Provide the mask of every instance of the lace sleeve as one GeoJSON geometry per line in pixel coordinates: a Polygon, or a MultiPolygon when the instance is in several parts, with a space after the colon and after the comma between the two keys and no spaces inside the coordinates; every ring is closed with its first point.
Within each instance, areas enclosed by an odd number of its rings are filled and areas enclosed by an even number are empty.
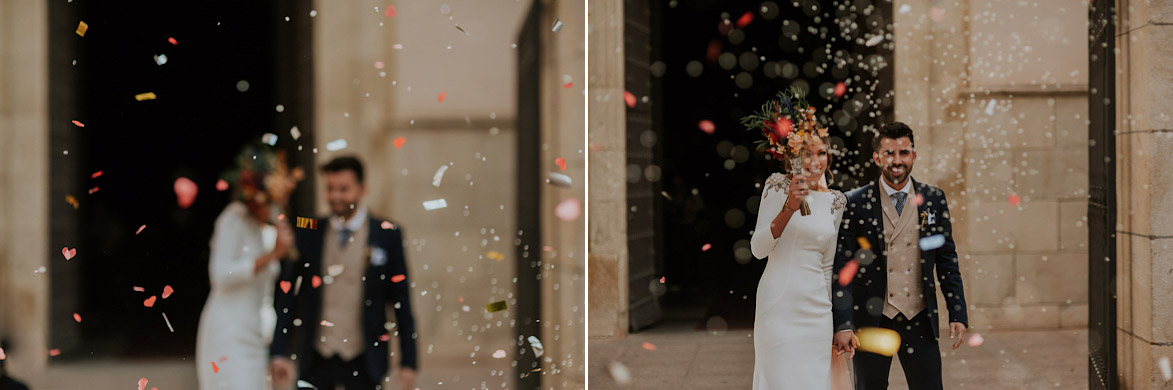
{"type": "Polygon", "coordinates": [[[769,189],[774,189],[782,193],[787,193],[791,181],[786,176],[780,173],[773,173],[766,181],[764,185],[766,190],[763,194],[763,199],[770,193],[769,189]]]}
{"type": "Polygon", "coordinates": [[[837,190],[831,190],[834,198],[831,210],[832,213],[839,211],[844,209],[847,203],[847,199],[843,193],[837,190]]]}

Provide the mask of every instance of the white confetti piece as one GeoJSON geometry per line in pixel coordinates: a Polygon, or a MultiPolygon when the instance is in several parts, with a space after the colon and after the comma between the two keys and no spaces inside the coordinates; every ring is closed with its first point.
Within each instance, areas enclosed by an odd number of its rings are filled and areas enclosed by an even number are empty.
{"type": "Polygon", "coordinates": [[[174,330],[168,318],[164,312],[161,312],[167,326],[171,333],[174,333],[174,330]]]}
{"type": "Polygon", "coordinates": [[[581,215],[581,202],[576,198],[571,198],[564,200],[557,205],[555,209],[555,215],[560,219],[566,222],[572,222],[577,220],[581,215]]]}
{"type": "Polygon", "coordinates": [[[344,149],[348,146],[346,139],[338,139],[327,144],[326,148],[330,151],[336,151],[344,149]]]}
{"type": "Polygon", "coordinates": [[[444,174],[449,166],[445,165],[439,168],[434,175],[432,185],[439,188],[444,174]]]}
{"type": "Polygon", "coordinates": [[[446,203],[445,199],[442,198],[423,202],[423,207],[424,205],[425,210],[429,211],[443,208],[447,207],[447,203],[446,203]]]}
{"type": "Polygon", "coordinates": [[[492,357],[498,359],[504,358],[508,355],[506,355],[506,351],[502,349],[498,349],[493,353],[492,357]]]}
{"type": "Polygon", "coordinates": [[[165,54],[155,55],[154,58],[156,63],[161,66],[162,65],[166,64],[168,60],[167,56],[165,54]]]}
{"type": "Polygon", "coordinates": [[[290,130],[290,133],[292,137],[295,141],[299,139],[301,135],[301,133],[297,126],[293,126],[290,130]]]}
{"type": "Polygon", "coordinates": [[[626,386],[630,384],[632,380],[630,370],[623,364],[617,361],[612,361],[608,367],[608,372],[613,380],[618,384],[622,386],[626,386]]]}
{"type": "Polygon", "coordinates": [[[278,136],[276,134],[270,133],[265,133],[262,138],[262,142],[267,144],[271,146],[275,146],[278,140],[278,136]]]}
{"type": "Polygon", "coordinates": [[[944,245],[945,241],[945,237],[941,234],[937,234],[932,236],[921,238],[919,243],[921,250],[926,250],[924,251],[933,250],[939,248],[944,245]]]}
{"type": "Polygon", "coordinates": [[[563,23],[558,19],[556,19],[552,29],[553,33],[559,33],[563,26],[563,23]]]}
{"type": "Polygon", "coordinates": [[[569,176],[560,173],[550,172],[546,181],[546,182],[557,186],[564,187],[572,187],[572,180],[569,176]]]}
{"type": "Polygon", "coordinates": [[[527,338],[534,352],[536,358],[540,358],[544,353],[544,349],[542,344],[538,338],[534,336],[530,336],[527,338]]]}
{"type": "Polygon", "coordinates": [[[875,46],[879,44],[883,41],[883,35],[874,35],[866,41],[865,46],[870,47],[875,46]]]}
{"type": "Polygon", "coordinates": [[[303,380],[298,380],[297,383],[297,388],[300,389],[310,389],[317,390],[318,388],[312,384],[303,380]]]}
{"type": "Polygon", "coordinates": [[[899,13],[901,14],[905,14],[909,12],[910,12],[911,8],[910,5],[906,4],[903,4],[899,9],[899,13]]]}
{"type": "Polygon", "coordinates": [[[986,115],[992,115],[994,114],[994,110],[997,102],[996,99],[990,99],[987,104],[985,110],[986,115]]]}
{"type": "Polygon", "coordinates": [[[1173,369],[1171,369],[1170,360],[1168,357],[1161,357],[1159,360],[1158,365],[1161,373],[1165,381],[1170,381],[1173,377],[1173,369]]]}

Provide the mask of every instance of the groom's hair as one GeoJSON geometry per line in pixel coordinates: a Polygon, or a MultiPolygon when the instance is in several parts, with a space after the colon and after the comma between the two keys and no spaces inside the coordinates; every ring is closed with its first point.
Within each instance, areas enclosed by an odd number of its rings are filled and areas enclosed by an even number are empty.
{"type": "Polygon", "coordinates": [[[915,147],[915,139],[913,135],[913,132],[909,126],[902,122],[896,122],[886,123],[877,129],[876,134],[872,142],[873,150],[878,151],[883,139],[887,138],[895,140],[904,137],[908,137],[910,141],[910,145],[915,147]]]}
{"type": "Polygon", "coordinates": [[[348,170],[354,173],[359,184],[362,184],[364,179],[364,172],[362,163],[356,157],[348,156],[334,158],[321,168],[322,171],[326,173],[335,173],[348,170]]]}

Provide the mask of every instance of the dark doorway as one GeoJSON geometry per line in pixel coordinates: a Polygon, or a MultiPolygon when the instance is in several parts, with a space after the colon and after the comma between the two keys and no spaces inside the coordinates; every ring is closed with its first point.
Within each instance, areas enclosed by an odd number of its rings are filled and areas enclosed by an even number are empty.
{"type": "Polygon", "coordinates": [[[1091,389],[1117,389],[1116,310],[1116,199],[1115,124],[1115,58],[1116,18],[1115,5],[1113,1],[1096,0],[1091,3],[1089,9],[1089,139],[1091,147],[1089,154],[1089,195],[1088,205],[1089,239],[1088,280],[1089,302],[1089,384],[1091,389]]]}
{"type": "MultiPolygon", "coordinates": [[[[533,1],[527,13],[517,40],[518,101],[517,124],[517,220],[519,235],[515,249],[516,259],[517,316],[520,320],[516,327],[518,345],[526,352],[527,337],[540,335],[541,308],[540,251],[541,245],[541,215],[532,211],[535,205],[541,204],[542,163],[541,158],[542,143],[541,118],[541,65],[542,61],[541,34],[544,30],[542,20],[542,1],[533,1]]],[[[524,352],[516,358],[515,374],[518,378],[517,387],[521,389],[536,389],[541,387],[541,375],[533,375],[533,370],[541,368],[540,360],[534,355],[524,352]]]]}
{"type": "MultiPolygon", "coordinates": [[[[217,191],[216,183],[245,143],[259,141],[264,132],[279,135],[277,146],[288,151],[291,164],[305,167],[311,173],[313,139],[309,37],[309,1],[98,2],[79,0],[50,3],[51,231],[51,276],[50,348],[62,351],[58,359],[184,357],[194,354],[196,326],[208,292],[208,247],[214,220],[230,200],[230,191],[217,191]],[[172,184],[182,176],[198,184],[197,200],[187,209],[179,207],[172,184]],[[76,248],[76,257],[68,261],[59,256],[63,247],[76,248]],[[83,37],[74,32],[81,20],[89,26],[83,37]],[[172,286],[174,295],[162,300],[163,286],[172,286]],[[139,101],[135,95],[152,92],[156,99],[139,101]],[[289,128],[298,126],[301,137],[295,142],[289,128]],[[159,297],[150,309],[143,304],[151,295],[159,297]],[[83,322],[74,322],[73,313],[79,313],[83,322]]],[[[295,193],[291,213],[313,213],[312,176],[295,193]]]]}
{"type": "MultiPolygon", "coordinates": [[[[892,81],[892,44],[888,37],[870,47],[866,42],[873,35],[891,33],[891,2],[854,1],[841,10],[816,1],[782,2],[691,2],[673,2],[653,8],[661,21],[662,63],[653,63],[650,72],[661,79],[662,100],[650,102],[663,108],[660,136],[663,157],[656,162],[662,170],[662,193],[656,198],[662,207],[663,264],[667,292],[661,299],[668,317],[693,319],[699,328],[752,328],[756,290],[765,262],[753,259],[748,246],[762,189],[756,185],[781,168],[754,149],[753,142],[761,137],[741,127],[739,120],[791,85],[807,89],[809,100],[830,130],[835,151],[832,188],[849,189],[857,187],[861,179],[878,173],[870,162],[870,128],[893,118],[892,81]],[[711,121],[716,130],[710,134],[698,128],[701,121],[711,121]],[[835,86],[844,82],[845,92],[837,96],[835,86]]],[[[644,178],[629,175],[629,185],[644,178]]]]}

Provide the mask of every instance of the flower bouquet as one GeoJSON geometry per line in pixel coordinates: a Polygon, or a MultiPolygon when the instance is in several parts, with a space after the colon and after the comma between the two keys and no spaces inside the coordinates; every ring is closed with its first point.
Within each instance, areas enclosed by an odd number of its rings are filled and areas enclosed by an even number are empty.
{"type": "MultiPolygon", "coordinates": [[[[760,130],[765,139],[756,141],[757,150],[767,152],[780,161],[788,161],[791,176],[803,175],[803,160],[807,145],[814,142],[814,137],[826,137],[828,133],[827,129],[819,124],[815,116],[816,109],[808,104],[805,97],[806,91],[796,87],[792,87],[785,91],[780,91],[775,98],[768,101],[756,112],[741,119],[741,123],[749,130],[760,130]]],[[[805,199],[800,206],[802,215],[810,215],[811,211],[805,199]]]]}

